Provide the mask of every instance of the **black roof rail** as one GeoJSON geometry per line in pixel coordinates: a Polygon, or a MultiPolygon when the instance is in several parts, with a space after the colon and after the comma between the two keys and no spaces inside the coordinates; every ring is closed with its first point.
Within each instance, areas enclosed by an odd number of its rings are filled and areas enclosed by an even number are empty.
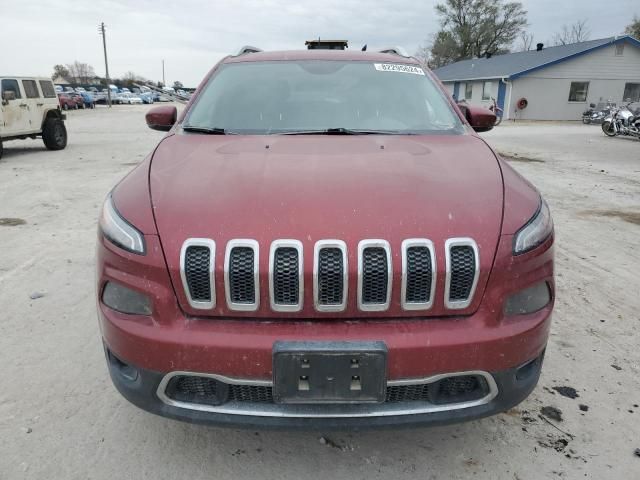
{"type": "Polygon", "coordinates": [[[242,47],[236,55],[237,56],[238,56],[250,53],[255,53],[262,52],[263,50],[259,48],[247,45],[242,47]]]}
{"type": "Polygon", "coordinates": [[[403,47],[397,46],[395,47],[390,47],[379,50],[379,53],[386,53],[398,55],[404,57],[410,57],[410,56],[403,47]]]}

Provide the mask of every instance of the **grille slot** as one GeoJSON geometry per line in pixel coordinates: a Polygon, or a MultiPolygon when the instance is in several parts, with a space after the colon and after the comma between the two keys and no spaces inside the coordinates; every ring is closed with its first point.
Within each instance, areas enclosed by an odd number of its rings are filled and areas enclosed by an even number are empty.
{"type": "Polygon", "coordinates": [[[359,245],[359,279],[358,277],[359,289],[358,293],[360,309],[366,311],[376,311],[386,310],[389,305],[391,291],[391,267],[390,250],[388,242],[380,240],[362,240],[359,245]]]}
{"type": "Polygon", "coordinates": [[[228,307],[233,310],[239,310],[252,311],[258,309],[259,299],[258,270],[257,271],[258,259],[258,243],[252,240],[233,240],[228,243],[225,264],[225,275],[226,291],[228,307]]]}
{"type": "Polygon", "coordinates": [[[335,240],[319,241],[315,246],[314,267],[314,297],[316,309],[320,311],[341,311],[345,308],[347,292],[347,280],[346,273],[347,269],[346,246],[343,242],[335,240]]]}
{"type": "Polygon", "coordinates": [[[474,241],[470,239],[450,239],[446,241],[447,267],[447,283],[445,297],[445,301],[448,308],[465,308],[470,305],[473,296],[477,281],[479,272],[479,263],[477,247],[474,241]]]}
{"type": "Polygon", "coordinates": [[[432,307],[435,287],[435,256],[433,244],[430,240],[424,239],[409,239],[402,242],[402,280],[401,299],[402,307],[406,310],[411,310],[428,309],[432,307]]]}
{"type": "Polygon", "coordinates": [[[302,248],[301,242],[294,240],[276,240],[271,244],[270,261],[270,294],[271,308],[276,311],[299,311],[302,307],[303,288],[302,267],[303,263],[302,248]]]}
{"type": "Polygon", "coordinates": [[[215,291],[213,269],[215,257],[215,242],[205,239],[188,239],[183,245],[181,252],[181,275],[186,296],[191,307],[199,309],[209,309],[215,307],[215,291]]]}

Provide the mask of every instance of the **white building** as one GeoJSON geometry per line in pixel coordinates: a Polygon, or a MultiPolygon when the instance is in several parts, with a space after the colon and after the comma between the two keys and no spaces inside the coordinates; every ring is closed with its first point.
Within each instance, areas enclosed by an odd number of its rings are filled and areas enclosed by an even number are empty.
{"type": "Polygon", "coordinates": [[[551,120],[578,120],[590,104],[603,105],[609,101],[619,104],[624,101],[640,102],[640,42],[631,36],[619,36],[547,48],[540,44],[534,50],[461,61],[436,69],[435,73],[458,101],[463,99],[472,104],[490,106],[492,97],[496,99],[499,107],[503,109],[505,119],[551,120]]]}

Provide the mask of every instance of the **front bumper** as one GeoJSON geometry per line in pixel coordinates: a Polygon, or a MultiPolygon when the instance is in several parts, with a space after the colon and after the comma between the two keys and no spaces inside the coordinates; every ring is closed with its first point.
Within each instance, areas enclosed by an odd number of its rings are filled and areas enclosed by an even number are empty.
{"type": "Polygon", "coordinates": [[[240,409],[217,407],[202,408],[204,405],[188,405],[170,401],[164,393],[169,375],[124,364],[105,347],[110,374],[114,384],[123,396],[136,406],[155,414],[191,423],[208,424],[230,427],[304,429],[362,429],[366,428],[432,426],[454,423],[476,419],[506,411],[524,400],[534,388],[538,381],[543,360],[544,352],[521,367],[486,374],[491,382],[491,394],[479,401],[447,406],[431,411],[419,402],[406,402],[387,409],[383,405],[349,405],[345,406],[327,405],[304,406],[278,405],[266,403],[256,404],[247,403],[240,409]]]}

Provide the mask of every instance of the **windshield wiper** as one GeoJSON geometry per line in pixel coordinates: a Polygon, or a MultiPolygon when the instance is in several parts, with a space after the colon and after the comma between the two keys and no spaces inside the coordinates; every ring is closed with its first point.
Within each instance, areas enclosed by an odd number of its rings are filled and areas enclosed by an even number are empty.
{"type": "Polygon", "coordinates": [[[182,129],[188,132],[208,134],[214,135],[218,135],[235,134],[228,131],[223,128],[213,127],[204,127],[188,125],[183,125],[182,129]]]}
{"type": "Polygon", "coordinates": [[[334,128],[331,128],[319,130],[294,131],[286,132],[278,132],[283,135],[384,135],[397,134],[400,132],[380,130],[369,130],[349,129],[341,127],[334,128]]]}

